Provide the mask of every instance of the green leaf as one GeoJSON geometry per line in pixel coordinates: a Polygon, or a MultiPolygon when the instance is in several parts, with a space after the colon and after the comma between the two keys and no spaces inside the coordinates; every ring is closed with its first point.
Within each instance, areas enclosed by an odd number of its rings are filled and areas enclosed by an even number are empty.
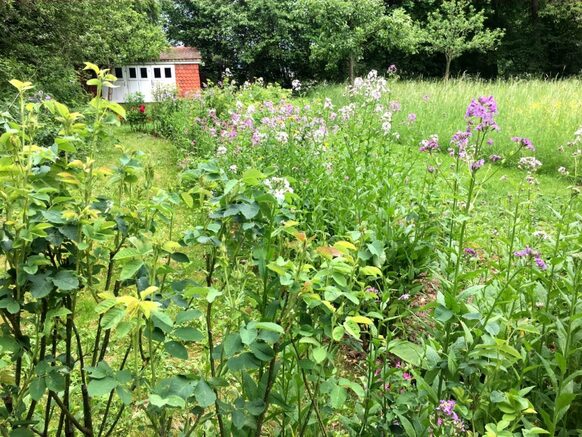
{"type": "Polygon", "coordinates": [[[130,258],[134,258],[141,257],[141,253],[138,249],[131,247],[121,249],[113,258],[115,260],[121,260],[130,258]]]}
{"type": "Polygon", "coordinates": [[[99,314],[103,314],[104,313],[115,306],[116,304],[116,300],[114,299],[105,299],[95,306],[94,311],[99,314]]]}
{"type": "Polygon", "coordinates": [[[261,399],[254,399],[247,404],[247,410],[250,414],[254,416],[258,416],[264,411],[266,406],[264,401],[261,399]]]}
{"type": "Polygon", "coordinates": [[[131,392],[130,392],[126,389],[123,387],[118,385],[115,390],[117,394],[123,403],[123,404],[127,406],[131,404],[132,398],[131,392]]]}
{"type": "Polygon", "coordinates": [[[240,335],[237,333],[235,334],[231,333],[226,336],[222,344],[223,350],[226,357],[229,358],[242,350],[243,346],[240,335]]]}
{"type": "Polygon", "coordinates": [[[159,309],[152,313],[153,318],[165,325],[164,327],[160,327],[160,329],[164,330],[164,332],[168,332],[163,328],[172,328],[173,326],[173,322],[169,315],[167,314],[163,311],[159,309]]]}
{"type": "Polygon", "coordinates": [[[36,437],[36,435],[34,432],[27,428],[16,428],[11,431],[9,437],[36,437]]]}
{"type": "Polygon", "coordinates": [[[346,332],[353,337],[359,340],[360,338],[360,329],[359,325],[355,322],[351,320],[346,320],[343,324],[343,326],[346,332]]]}
{"type": "Polygon", "coordinates": [[[259,329],[275,332],[276,332],[280,334],[284,334],[284,329],[279,325],[275,323],[269,322],[258,322],[254,324],[254,328],[259,329]]]}
{"type": "Polygon", "coordinates": [[[45,382],[43,377],[38,377],[34,379],[33,379],[31,383],[30,382],[29,391],[30,395],[33,400],[38,401],[42,398],[46,389],[46,387],[45,382]]]}
{"type": "Polygon", "coordinates": [[[114,378],[110,377],[99,379],[92,379],[89,383],[87,387],[89,395],[93,397],[97,397],[107,395],[113,390],[117,387],[118,383],[114,378]]]}
{"type": "Polygon", "coordinates": [[[247,220],[249,220],[253,218],[257,215],[259,211],[259,207],[257,203],[250,203],[252,204],[244,203],[246,204],[241,204],[239,208],[240,211],[247,220]]]}
{"type": "Polygon", "coordinates": [[[191,309],[193,310],[188,310],[179,312],[176,316],[175,321],[176,324],[180,324],[192,321],[193,320],[200,318],[202,315],[201,311],[200,311],[196,309],[191,309]]]}
{"type": "Polygon", "coordinates": [[[216,396],[214,392],[208,384],[204,380],[200,380],[197,385],[194,391],[194,395],[200,407],[205,408],[211,406],[216,400],[216,396]]]}
{"type": "Polygon", "coordinates": [[[248,328],[242,327],[240,330],[240,337],[242,341],[245,345],[249,345],[254,342],[254,341],[257,337],[257,330],[254,328],[248,328]]]}
{"type": "Polygon", "coordinates": [[[55,276],[52,280],[55,286],[61,291],[70,291],[78,289],[79,285],[79,281],[77,277],[75,272],[70,270],[60,270],[55,276]]]}
{"type": "Polygon", "coordinates": [[[231,358],[227,361],[227,365],[229,369],[233,372],[237,372],[246,369],[255,369],[259,367],[260,361],[250,352],[246,352],[231,358]]]}
{"type": "Polygon", "coordinates": [[[273,349],[268,345],[264,343],[259,343],[255,342],[250,345],[250,349],[256,358],[262,361],[270,361],[275,355],[273,349]]]}
{"type": "Polygon", "coordinates": [[[360,272],[363,274],[367,276],[380,277],[382,276],[382,273],[380,269],[374,266],[366,266],[362,268],[361,267],[360,272]]]}
{"type": "Polygon", "coordinates": [[[177,358],[185,360],[188,359],[188,352],[187,350],[182,344],[175,341],[169,341],[164,344],[164,349],[171,355],[177,358]]]}
{"type": "Polygon", "coordinates": [[[40,273],[33,276],[29,277],[29,280],[32,284],[30,288],[31,294],[33,298],[39,299],[47,296],[54,288],[52,280],[50,278],[50,273],[40,273]]]}
{"type": "Polygon", "coordinates": [[[178,328],[174,331],[174,335],[182,340],[187,341],[199,342],[205,339],[204,335],[197,329],[192,327],[182,327],[178,328]]]}
{"type": "Polygon", "coordinates": [[[140,259],[133,259],[123,265],[120,275],[120,280],[126,280],[132,278],[143,265],[143,261],[140,259]]]}
{"type": "Polygon", "coordinates": [[[332,332],[332,337],[335,341],[340,342],[343,337],[345,333],[345,328],[342,326],[338,326],[334,328],[332,332]]]}
{"type": "Polygon", "coordinates": [[[388,351],[402,359],[404,361],[411,364],[416,367],[420,367],[422,362],[422,358],[424,355],[424,349],[420,346],[416,344],[409,341],[401,340],[392,340],[388,345],[388,351]]]}
{"type": "Polygon", "coordinates": [[[313,349],[312,353],[314,360],[319,364],[325,360],[327,356],[327,352],[325,348],[326,347],[320,347],[313,349]]]}
{"type": "Polygon", "coordinates": [[[416,437],[417,435],[415,430],[412,424],[407,418],[402,415],[398,413],[396,413],[399,419],[399,420],[403,427],[406,433],[407,437],[416,437]]]}
{"type": "Polygon", "coordinates": [[[336,409],[340,409],[345,406],[345,403],[347,399],[347,390],[343,387],[336,385],[333,389],[330,396],[331,404],[332,408],[336,409]]]}
{"type": "Polygon", "coordinates": [[[114,329],[123,319],[127,311],[119,307],[113,307],[104,314],[101,321],[101,324],[104,329],[114,329]]]}
{"type": "Polygon", "coordinates": [[[263,173],[256,169],[249,169],[244,172],[242,176],[242,180],[246,185],[253,186],[259,185],[261,180],[262,181],[265,177],[263,173]]]}

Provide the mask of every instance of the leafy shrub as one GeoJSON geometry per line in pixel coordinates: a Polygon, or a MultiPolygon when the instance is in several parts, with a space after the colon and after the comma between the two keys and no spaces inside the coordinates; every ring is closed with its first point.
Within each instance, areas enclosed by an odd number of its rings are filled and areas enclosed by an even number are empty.
{"type": "Polygon", "coordinates": [[[147,109],[144,102],[144,95],[139,92],[128,95],[126,105],[128,108],[126,116],[126,119],[130,126],[132,130],[137,131],[146,131],[148,116],[146,112],[147,109]]]}

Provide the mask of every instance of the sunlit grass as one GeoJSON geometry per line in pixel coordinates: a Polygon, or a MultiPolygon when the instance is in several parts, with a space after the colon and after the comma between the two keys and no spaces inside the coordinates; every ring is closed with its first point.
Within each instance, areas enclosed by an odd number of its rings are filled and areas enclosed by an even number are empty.
{"type": "MultiPolygon", "coordinates": [[[[573,139],[574,133],[582,124],[582,80],[571,79],[562,81],[523,80],[499,81],[452,80],[448,82],[438,81],[398,81],[391,85],[391,99],[399,101],[402,106],[401,113],[395,116],[394,130],[401,132],[403,143],[415,143],[433,134],[437,134],[443,143],[447,143],[453,133],[464,128],[463,118],[467,105],[472,98],[484,95],[493,95],[498,103],[499,113],[497,120],[502,129],[498,132],[490,135],[494,142],[490,152],[502,154],[508,150],[512,136],[529,137],[537,148],[536,156],[543,164],[541,173],[553,173],[561,166],[568,167],[571,162],[568,152],[561,152],[560,148],[573,139]],[[410,112],[416,114],[417,120],[413,129],[403,129],[399,126],[410,112]]],[[[342,85],[315,88],[310,95],[321,98],[328,97],[340,104],[347,102],[342,85]]]]}

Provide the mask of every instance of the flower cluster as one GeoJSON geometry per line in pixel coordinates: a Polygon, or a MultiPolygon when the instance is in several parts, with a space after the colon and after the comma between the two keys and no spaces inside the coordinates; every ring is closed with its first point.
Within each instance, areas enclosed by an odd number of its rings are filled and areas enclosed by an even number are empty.
{"type": "Polygon", "coordinates": [[[469,144],[469,140],[472,135],[470,131],[457,131],[453,136],[450,142],[453,147],[448,149],[449,155],[452,157],[458,156],[460,158],[464,160],[467,156],[467,148],[469,144]]]}
{"type": "Polygon", "coordinates": [[[438,139],[438,135],[435,134],[428,138],[420,142],[421,145],[419,149],[420,152],[430,152],[438,150],[440,146],[439,147],[438,139]]]}
{"type": "Polygon", "coordinates": [[[512,137],[511,140],[519,145],[519,146],[529,150],[533,152],[535,152],[535,147],[530,139],[522,137],[512,137]]]}
{"type": "Polygon", "coordinates": [[[436,409],[437,413],[437,426],[442,427],[448,428],[450,432],[465,433],[465,425],[463,421],[454,410],[457,403],[453,400],[440,400],[439,405],[436,409]]]}
{"type": "Polygon", "coordinates": [[[349,90],[350,94],[354,96],[363,96],[368,100],[375,101],[379,101],[383,95],[389,92],[387,79],[379,76],[377,70],[371,70],[368,74],[366,78],[359,77],[354,80],[354,84],[349,90]]]}
{"type": "Polygon", "coordinates": [[[541,258],[541,254],[537,251],[533,250],[531,247],[527,246],[523,249],[514,252],[514,256],[521,258],[533,258],[536,264],[540,270],[547,270],[547,265],[543,259],[541,258]]]}
{"type": "Polygon", "coordinates": [[[489,129],[498,130],[499,128],[494,119],[497,112],[497,105],[492,95],[488,97],[483,96],[477,99],[473,99],[467,108],[465,116],[468,124],[468,130],[473,129],[473,128],[478,131],[484,131],[489,129]]]}
{"type": "Polygon", "coordinates": [[[289,182],[286,178],[274,177],[270,177],[272,178],[265,179],[263,183],[267,188],[270,194],[272,194],[280,203],[283,202],[287,193],[292,193],[294,192],[289,182]]]}
{"type": "Polygon", "coordinates": [[[540,167],[542,166],[542,163],[534,157],[532,156],[526,156],[528,157],[524,157],[520,158],[518,165],[519,168],[528,170],[529,171],[535,171],[540,167]]]}

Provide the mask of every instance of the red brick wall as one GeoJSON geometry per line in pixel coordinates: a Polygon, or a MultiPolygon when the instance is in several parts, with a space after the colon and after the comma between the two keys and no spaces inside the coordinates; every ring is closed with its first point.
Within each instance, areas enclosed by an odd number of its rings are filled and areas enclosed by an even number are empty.
{"type": "Polygon", "coordinates": [[[200,81],[199,66],[198,64],[175,64],[176,78],[176,83],[179,91],[179,95],[183,97],[184,96],[193,92],[200,89],[201,87],[200,81]]]}

